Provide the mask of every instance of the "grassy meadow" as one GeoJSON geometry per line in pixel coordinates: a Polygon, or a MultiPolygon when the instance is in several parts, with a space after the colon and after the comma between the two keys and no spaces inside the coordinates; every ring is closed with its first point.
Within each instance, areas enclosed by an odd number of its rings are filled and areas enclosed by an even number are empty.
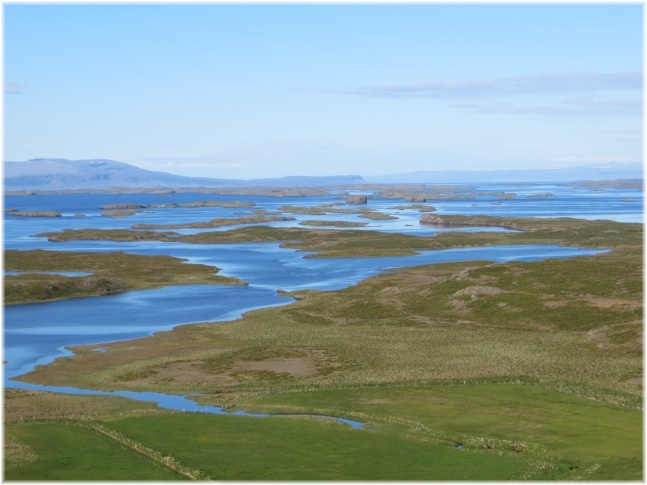
{"type": "Polygon", "coordinates": [[[12,424],[6,425],[5,433],[10,437],[8,450],[5,441],[5,480],[80,480],[84,481],[99,480],[180,480],[181,476],[135,452],[123,448],[119,443],[103,437],[92,430],[74,423],[35,422],[16,425],[12,424]],[[24,456],[26,448],[35,456],[26,463],[11,460],[12,451],[15,446],[23,447],[20,451],[16,450],[16,455],[24,456]]]}
{"type": "MultiPolygon", "coordinates": [[[[233,322],[187,325],[143,339],[111,343],[104,353],[91,350],[106,344],[74,347],[75,355],[38,368],[22,378],[29,382],[110,390],[146,390],[182,394],[199,393],[198,402],[245,410],[303,417],[255,418],[168,412],[125,400],[85,396],[82,404],[74,398],[8,390],[5,395],[5,479],[54,479],[67,465],[84,477],[81,465],[57,460],[47,450],[81,448],[78,455],[120,444],[122,451],[106,451],[86,459],[104,466],[112,456],[124,463],[146,460],[138,470],[154,479],[168,477],[233,480],[642,480],[642,320],[643,316],[642,225],[568,219],[514,219],[443,217],[447,223],[500,225],[520,229],[513,233],[444,233],[425,238],[368,231],[250,227],[223,232],[170,237],[189,242],[282,241],[285,246],[317,252],[316,256],[405,254],[414,250],[476,245],[549,243],[612,249],[596,256],[523,263],[460,262],[407,268],[373,277],[341,291],[297,291],[292,305],[255,311],[233,322]],[[353,429],[336,421],[314,418],[313,414],[344,417],[364,422],[364,429],[353,429]]],[[[112,231],[68,231],[48,235],[55,238],[113,238],[112,231]]],[[[87,264],[65,265],[57,268],[87,270],[87,264]]],[[[105,473],[103,479],[140,479],[105,473]]],[[[184,265],[188,272],[201,272],[200,265],[184,265]]],[[[47,257],[32,266],[46,265],[47,257]]]]}

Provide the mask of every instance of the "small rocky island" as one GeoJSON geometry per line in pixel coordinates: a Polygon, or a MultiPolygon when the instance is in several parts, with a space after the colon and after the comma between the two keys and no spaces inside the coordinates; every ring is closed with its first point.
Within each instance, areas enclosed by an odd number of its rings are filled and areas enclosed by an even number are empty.
{"type": "Polygon", "coordinates": [[[366,195],[358,195],[354,196],[350,196],[346,198],[346,204],[355,205],[360,205],[367,204],[367,200],[368,200],[366,195]]]}
{"type": "Polygon", "coordinates": [[[13,216],[24,217],[62,217],[62,214],[60,212],[50,211],[24,211],[12,210],[7,212],[13,216]]]}

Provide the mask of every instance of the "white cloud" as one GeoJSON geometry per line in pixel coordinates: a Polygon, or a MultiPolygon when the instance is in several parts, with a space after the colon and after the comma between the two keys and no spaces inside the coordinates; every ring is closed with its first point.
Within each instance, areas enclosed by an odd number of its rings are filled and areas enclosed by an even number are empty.
{"type": "Polygon", "coordinates": [[[212,164],[211,167],[218,168],[241,168],[246,166],[246,165],[240,162],[223,162],[219,163],[212,164]]]}
{"type": "Polygon", "coordinates": [[[606,99],[590,97],[581,97],[558,100],[550,104],[543,105],[521,106],[506,102],[492,103],[465,103],[450,105],[454,107],[469,109],[472,113],[481,114],[527,114],[557,116],[641,116],[643,107],[641,99],[606,99]]]}
{"type": "Polygon", "coordinates": [[[642,90],[642,72],[606,73],[580,73],[549,75],[542,74],[504,78],[496,80],[484,80],[464,82],[437,82],[337,89],[331,92],[339,94],[384,98],[425,98],[446,100],[451,99],[469,99],[495,97],[505,97],[523,95],[550,95],[579,94],[615,90],[642,90]]]}
{"type": "Polygon", "coordinates": [[[5,82],[4,87],[4,94],[21,94],[23,91],[23,87],[20,85],[16,83],[12,82],[5,82]]]}
{"type": "Polygon", "coordinates": [[[496,80],[481,80],[466,82],[438,82],[340,89],[333,93],[378,98],[405,99],[426,99],[450,102],[449,107],[469,110],[476,114],[525,114],[555,116],[642,116],[642,99],[643,77],[641,72],[599,73],[585,73],[580,72],[551,75],[542,74],[503,78],[496,80]],[[625,97],[632,93],[632,98],[625,97]]]}

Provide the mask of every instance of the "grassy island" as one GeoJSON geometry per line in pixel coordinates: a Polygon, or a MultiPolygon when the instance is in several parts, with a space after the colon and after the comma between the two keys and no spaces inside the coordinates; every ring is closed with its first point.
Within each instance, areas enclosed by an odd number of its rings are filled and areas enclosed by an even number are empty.
{"type": "Polygon", "coordinates": [[[213,228],[236,225],[249,224],[260,224],[272,222],[292,221],[296,219],[292,217],[274,216],[270,216],[259,214],[256,215],[238,218],[219,218],[204,222],[199,222],[183,224],[153,225],[155,224],[138,224],[132,225],[133,229],[174,229],[197,228],[213,228]]]}
{"type": "Polygon", "coordinates": [[[182,260],[168,256],[140,256],[121,253],[88,253],[35,250],[24,251],[6,250],[4,254],[5,271],[16,271],[20,274],[4,277],[4,304],[26,303],[56,300],[78,297],[112,294],[129,290],[155,288],[185,284],[217,284],[240,285],[245,283],[236,278],[217,276],[218,269],[211,266],[196,264],[187,264],[182,260]],[[54,274],[39,274],[38,271],[56,272],[79,271],[92,273],[88,276],[72,277],[54,274]]]}
{"type": "Polygon", "coordinates": [[[307,226],[328,227],[359,227],[366,226],[368,223],[361,222],[345,221],[314,220],[307,220],[299,222],[299,225],[307,226]]]}
{"type": "Polygon", "coordinates": [[[634,246],[642,241],[642,224],[628,224],[605,220],[590,221],[570,218],[548,219],[526,218],[509,218],[478,216],[444,216],[440,219],[433,214],[426,214],[421,217],[421,223],[446,227],[498,227],[510,229],[516,232],[475,232],[471,233],[443,232],[427,237],[367,230],[351,230],[286,228],[259,225],[229,230],[186,235],[170,232],[84,229],[42,233],[37,235],[55,242],[79,240],[108,240],[117,241],[150,240],[175,241],[189,243],[212,244],[244,242],[280,242],[282,246],[317,253],[314,257],[351,257],[412,255],[418,250],[476,246],[523,244],[555,244],[571,246],[596,247],[634,246]]]}

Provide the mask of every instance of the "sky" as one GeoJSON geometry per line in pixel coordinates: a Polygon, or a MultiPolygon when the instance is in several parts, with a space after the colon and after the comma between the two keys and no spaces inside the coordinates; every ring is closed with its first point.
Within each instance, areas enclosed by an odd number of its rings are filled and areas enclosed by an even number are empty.
{"type": "Polygon", "coordinates": [[[22,161],[36,158],[111,159],[147,169],[184,175],[244,179],[298,175],[379,175],[426,170],[490,170],[556,168],[642,160],[642,123],[643,7],[642,3],[500,4],[417,3],[413,4],[127,4],[51,4],[3,3],[4,161],[22,161]]]}

